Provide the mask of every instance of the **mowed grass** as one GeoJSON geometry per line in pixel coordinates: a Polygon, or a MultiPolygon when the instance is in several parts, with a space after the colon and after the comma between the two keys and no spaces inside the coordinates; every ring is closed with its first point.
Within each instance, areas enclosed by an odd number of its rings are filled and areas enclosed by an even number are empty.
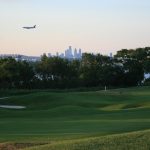
{"type": "MultiPolygon", "coordinates": [[[[102,137],[105,137],[106,141],[105,140],[106,145],[111,145],[111,139],[113,138],[117,142],[114,137],[117,137],[112,134],[120,134],[129,132],[146,130],[150,129],[150,87],[140,87],[136,88],[120,89],[104,91],[88,92],[49,92],[47,91],[31,92],[25,95],[20,95],[12,96],[7,99],[0,99],[0,105],[19,105],[28,107],[22,110],[16,110],[4,109],[0,108],[0,143],[36,143],[49,144],[51,145],[37,146],[47,149],[52,149],[51,143],[54,143],[54,148],[60,150],[56,146],[63,147],[71,141],[68,141],[72,139],[70,147],[74,142],[78,144],[72,147],[74,148],[69,147],[68,149],[95,149],[87,145],[93,142],[93,146],[95,141],[100,142],[97,147],[97,149],[101,145],[102,137]],[[107,142],[107,140],[110,136],[110,141],[107,142]]],[[[148,138],[150,136],[149,131],[140,133],[148,138]]],[[[134,141],[131,137],[131,143],[134,141]]],[[[135,134],[139,136],[139,132],[135,134]]],[[[147,143],[144,139],[139,139],[142,140],[147,143]]],[[[120,145],[121,143],[120,138],[117,139],[120,140],[120,145]]],[[[130,137],[129,135],[124,137],[130,137]]],[[[105,147],[102,149],[106,149],[105,147]]]]}

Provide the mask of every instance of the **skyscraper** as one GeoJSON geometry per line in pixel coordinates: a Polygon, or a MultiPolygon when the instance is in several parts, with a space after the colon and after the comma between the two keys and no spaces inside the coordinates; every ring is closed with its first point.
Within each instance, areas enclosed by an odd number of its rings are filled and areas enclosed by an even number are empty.
{"type": "Polygon", "coordinates": [[[65,52],[65,57],[69,59],[73,59],[72,48],[73,47],[69,46],[69,50],[68,48],[65,52]]]}
{"type": "Polygon", "coordinates": [[[74,54],[74,55],[75,60],[78,56],[77,49],[75,47],[74,54]]]}
{"type": "Polygon", "coordinates": [[[82,57],[82,51],[83,50],[79,49],[78,59],[81,59],[82,57]]]}

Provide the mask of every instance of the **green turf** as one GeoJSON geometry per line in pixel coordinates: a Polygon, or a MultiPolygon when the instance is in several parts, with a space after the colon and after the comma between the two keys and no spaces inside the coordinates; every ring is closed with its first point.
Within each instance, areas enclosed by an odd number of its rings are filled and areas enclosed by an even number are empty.
{"type": "Polygon", "coordinates": [[[57,92],[41,91],[37,92],[33,91],[33,94],[31,91],[25,95],[20,95],[12,96],[8,99],[0,100],[0,105],[17,105],[26,106],[27,108],[23,110],[14,110],[4,109],[0,108],[0,142],[37,142],[46,143],[59,141],[71,139],[72,140],[97,137],[100,136],[106,136],[114,134],[120,134],[128,132],[139,131],[150,129],[150,87],[140,87],[136,88],[120,89],[104,91],[84,92],[57,92]]]}

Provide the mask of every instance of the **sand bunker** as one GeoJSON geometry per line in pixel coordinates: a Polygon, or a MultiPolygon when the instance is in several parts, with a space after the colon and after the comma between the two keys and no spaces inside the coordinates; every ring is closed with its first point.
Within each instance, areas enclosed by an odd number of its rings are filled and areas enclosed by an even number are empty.
{"type": "Polygon", "coordinates": [[[10,97],[4,97],[0,98],[0,100],[4,99],[8,99],[10,97]]]}
{"type": "MultiPolygon", "coordinates": [[[[0,108],[13,109],[25,109],[26,107],[25,106],[21,106],[9,105],[0,105],[0,108]]],[[[3,97],[1,98],[0,99],[1,100],[10,98],[8,97],[3,97]]]]}
{"type": "Polygon", "coordinates": [[[25,109],[27,107],[23,106],[18,106],[6,105],[0,105],[0,109],[1,108],[14,109],[25,109]]]}

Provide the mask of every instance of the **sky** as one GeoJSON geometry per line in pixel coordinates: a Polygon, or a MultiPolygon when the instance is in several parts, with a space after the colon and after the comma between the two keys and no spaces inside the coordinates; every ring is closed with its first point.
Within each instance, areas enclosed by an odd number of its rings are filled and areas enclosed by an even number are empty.
{"type": "Polygon", "coordinates": [[[129,49],[134,48],[150,46],[150,0],[0,0],[0,54],[18,54],[33,55],[37,56],[46,53],[50,53],[63,52],[70,45],[74,48],[81,48],[85,52],[89,52],[105,54],[114,53],[118,50],[125,48],[129,49]],[[36,24],[37,28],[33,30],[26,30],[21,27],[26,26],[32,26],[36,24]]]}

